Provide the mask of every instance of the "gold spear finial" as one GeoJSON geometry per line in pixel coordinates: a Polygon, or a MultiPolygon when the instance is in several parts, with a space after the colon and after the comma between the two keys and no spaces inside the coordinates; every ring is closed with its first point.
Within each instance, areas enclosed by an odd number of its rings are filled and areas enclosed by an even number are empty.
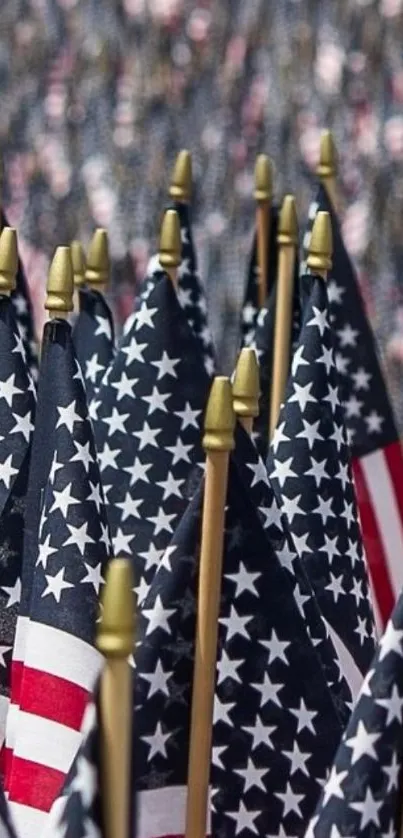
{"type": "Polygon", "coordinates": [[[293,195],[286,195],[283,200],[279,217],[277,239],[278,246],[297,246],[298,242],[298,223],[295,198],[293,195]]]}
{"type": "Polygon", "coordinates": [[[69,247],[58,247],[56,251],[50,266],[47,285],[47,294],[45,304],[45,308],[48,312],[50,317],[55,318],[66,318],[68,313],[73,310],[73,271],[71,259],[71,252],[69,247]]]}
{"type": "Polygon", "coordinates": [[[246,430],[251,433],[254,418],[259,415],[259,398],[260,392],[259,369],[255,349],[248,347],[244,347],[240,352],[236,367],[232,385],[233,405],[233,410],[243,423],[246,430]],[[247,428],[244,424],[246,420],[250,420],[247,428]]]}
{"type": "Polygon", "coordinates": [[[307,266],[316,273],[325,274],[331,269],[332,265],[333,240],[332,233],[331,221],[329,213],[324,211],[317,212],[314,222],[308,251],[307,266]]]}
{"type": "Polygon", "coordinates": [[[254,196],[257,201],[270,201],[272,197],[273,187],[273,166],[271,161],[266,154],[259,154],[256,159],[255,172],[255,185],[254,196]]]}
{"type": "Polygon", "coordinates": [[[234,447],[234,432],[236,419],[232,402],[232,390],[229,378],[222,376],[215,377],[211,388],[206,410],[204,426],[203,447],[205,451],[231,451],[234,447]]]}
{"type": "Polygon", "coordinates": [[[0,236],[0,294],[8,296],[16,289],[16,276],[18,268],[18,257],[17,236],[15,228],[4,227],[0,236]]]}
{"type": "Polygon", "coordinates": [[[80,241],[74,240],[70,245],[74,279],[74,286],[77,288],[81,287],[85,282],[86,264],[84,250],[80,241]]]}
{"type": "Polygon", "coordinates": [[[133,587],[133,574],[130,560],[120,558],[110,561],[106,574],[106,582],[103,590],[102,601],[103,607],[97,637],[97,648],[107,657],[126,657],[133,651],[135,624],[135,616],[134,599],[132,591],[133,587]]]}
{"type": "Polygon", "coordinates": [[[175,210],[169,209],[164,213],[161,227],[159,253],[159,261],[162,267],[169,275],[175,286],[177,279],[177,270],[181,262],[181,252],[182,248],[179,215],[175,210]]]}
{"type": "Polygon", "coordinates": [[[317,168],[317,175],[322,180],[335,179],[337,174],[337,152],[332,133],[331,131],[327,129],[322,132],[320,144],[320,153],[319,162],[317,168]]]}
{"type": "Polygon", "coordinates": [[[169,192],[170,197],[179,202],[185,203],[189,203],[191,198],[192,182],[192,164],[191,155],[189,151],[185,149],[180,151],[177,157],[172,174],[169,192]]]}
{"type": "Polygon", "coordinates": [[[85,275],[85,281],[90,287],[102,291],[108,286],[110,267],[109,252],[108,235],[106,229],[98,228],[95,232],[90,243],[87,256],[87,265],[85,275]]]}

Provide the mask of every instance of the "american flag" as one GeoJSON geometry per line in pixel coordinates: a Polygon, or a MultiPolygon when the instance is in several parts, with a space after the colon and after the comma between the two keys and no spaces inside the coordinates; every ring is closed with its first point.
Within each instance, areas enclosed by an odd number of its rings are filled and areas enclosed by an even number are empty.
{"type": "Polygon", "coordinates": [[[355,695],[374,653],[374,624],[370,601],[365,561],[356,511],[355,498],[344,426],[344,417],[338,393],[338,379],[333,350],[332,335],[328,320],[328,309],[325,282],[321,277],[307,277],[305,281],[313,283],[310,298],[305,308],[299,343],[293,357],[291,376],[276,430],[268,454],[268,471],[293,538],[293,542],[304,564],[325,620],[341,639],[349,655],[350,675],[345,674],[355,695]]]}
{"type": "MultiPolygon", "coordinates": [[[[257,233],[255,229],[249,263],[247,281],[241,315],[241,346],[247,346],[251,345],[256,326],[257,317],[259,312],[258,299],[258,278],[259,270],[257,260],[257,233]]],[[[278,252],[277,243],[278,221],[278,208],[275,206],[271,208],[270,217],[269,272],[267,279],[267,288],[269,294],[273,287],[277,276],[277,264],[278,252]]]]}
{"type": "Polygon", "coordinates": [[[109,367],[114,356],[114,326],[111,312],[103,294],[95,289],[84,287],[79,289],[79,313],[73,327],[73,341],[76,354],[83,373],[87,395],[88,403],[98,391],[106,371],[109,367]]]}
{"type": "Polygon", "coordinates": [[[306,838],[333,838],[344,835],[372,838],[380,835],[396,838],[401,834],[401,783],[403,760],[402,736],[403,690],[403,595],[400,596],[379,645],[376,656],[363,684],[356,706],[342,740],[316,812],[307,831],[306,838]]]}
{"type": "MultiPolygon", "coordinates": [[[[277,835],[281,822],[289,836],[302,834],[316,803],[328,767],[339,742],[342,727],[315,650],[293,596],[291,585],[275,553],[271,550],[248,494],[233,462],[230,467],[223,566],[223,581],[214,719],[211,816],[213,834],[232,837],[244,830],[246,835],[277,835]]],[[[134,751],[137,776],[138,837],[158,838],[168,835],[183,835],[185,806],[191,688],[193,665],[198,556],[202,494],[199,489],[185,513],[161,561],[141,610],[140,644],[136,651],[137,684],[134,751]]]]}
{"type": "Polygon", "coordinates": [[[0,657],[0,746],[3,745],[9,701],[11,678],[11,654],[13,646],[21,591],[21,560],[23,544],[24,520],[31,442],[35,409],[35,392],[34,385],[27,368],[24,346],[16,323],[13,304],[8,297],[0,296],[0,514],[0,616],[1,634],[0,657]]]}
{"type": "Polygon", "coordinates": [[[193,467],[204,459],[201,447],[202,417],[210,384],[199,345],[191,331],[170,279],[163,274],[137,312],[130,331],[124,337],[108,377],[91,406],[99,458],[115,555],[136,557],[138,574],[144,585],[138,592],[141,599],[193,490],[191,476],[193,467]]]}
{"type": "Polygon", "coordinates": [[[338,220],[323,187],[319,187],[318,201],[311,205],[310,218],[312,223],[317,211],[325,209],[331,214],[333,237],[333,266],[329,276],[328,287],[329,307],[336,351],[336,359],[340,380],[340,388],[352,457],[353,471],[364,541],[380,624],[385,625],[403,583],[403,454],[372,331],[366,315],[356,275],[344,245],[338,220]]]}
{"type": "Polygon", "coordinates": [[[75,356],[69,327],[61,329],[59,322],[50,325],[54,332],[51,350],[55,347],[51,389],[57,417],[53,434],[48,444],[53,444],[51,468],[43,495],[39,533],[39,546],[31,584],[31,593],[19,698],[19,707],[8,791],[11,807],[21,838],[39,832],[46,821],[47,813],[60,790],[80,743],[80,728],[85,707],[101,662],[101,656],[94,646],[99,591],[110,552],[108,530],[91,423],[89,419],[81,371],[75,356]]]}
{"type": "MultiPolygon", "coordinates": [[[[33,310],[29,291],[29,287],[23,266],[20,258],[18,258],[18,268],[16,278],[16,289],[11,295],[11,299],[15,312],[15,316],[18,327],[24,346],[29,371],[33,380],[36,381],[38,376],[38,346],[35,333],[33,310]]],[[[1,213],[1,229],[9,225],[6,217],[3,211],[1,213]]]]}

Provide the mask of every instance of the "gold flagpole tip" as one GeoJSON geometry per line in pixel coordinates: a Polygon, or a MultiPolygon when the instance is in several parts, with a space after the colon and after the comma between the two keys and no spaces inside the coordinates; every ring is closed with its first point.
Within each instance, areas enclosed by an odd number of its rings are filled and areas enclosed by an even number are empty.
{"type": "Polygon", "coordinates": [[[332,233],[331,221],[329,213],[324,211],[317,212],[313,226],[308,252],[307,264],[309,268],[316,272],[325,272],[331,269],[332,265],[333,240],[332,233]]]}
{"type": "Polygon", "coordinates": [[[73,310],[73,271],[71,259],[71,252],[69,247],[58,247],[56,251],[50,266],[47,285],[47,294],[45,304],[45,309],[54,316],[65,316],[66,313],[73,310]]]}
{"type": "Polygon", "coordinates": [[[110,267],[109,252],[108,235],[106,229],[98,228],[95,232],[90,243],[87,256],[87,263],[85,275],[85,282],[91,287],[98,288],[102,288],[108,285],[110,267]]]}
{"type": "Polygon", "coordinates": [[[320,153],[319,162],[317,168],[317,176],[324,179],[331,178],[335,178],[337,174],[337,152],[332,133],[330,130],[325,130],[322,134],[320,144],[320,153]]]}
{"type": "Polygon", "coordinates": [[[181,150],[177,157],[173,171],[169,191],[169,195],[176,201],[184,203],[188,203],[191,199],[192,181],[192,164],[191,155],[188,150],[181,150]]]}
{"type": "Polygon", "coordinates": [[[257,201],[270,201],[272,197],[273,187],[273,166],[271,161],[266,154],[258,154],[255,167],[255,185],[254,196],[257,201]]]}
{"type": "Polygon", "coordinates": [[[179,215],[175,210],[170,209],[165,212],[162,223],[160,236],[159,261],[163,269],[177,268],[181,262],[181,252],[182,248],[179,215]]]}
{"type": "Polygon", "coordinates": [[[134,643],[135,617],[135,605],[133,593],[134,578],[130,559],[117,558],[110,561],[106,574],[106,579],[102,594],[101,600],[103,607],[97,637],[97,648],[107,657],[126,657],[133,651],[134,643]]]}
{"type": "Polygon", "coordinates": [[[246,347],[241,350],[236,367],[232,386],[233,402],[233,407],[235,414],[241,417],[256,417],[259,413],[259,398],[260,392],[259,369],[255,349],[246,347]]]}
{"type": "Polygon", "coordinates": [[[74,286],[79,287],[83,285],[85,281],[86,264],[84,250],[80,241],[75,240],[71,242],[70,248],[71,250],[71,257],[73,269],[74,281],[74,286]]]}
{"type": "Polygon", "coordinates": [[[298,222],[296,210],[296,203],[294,195],[286,195],[283,200],[279,218],[277,239],[278,245],[283,245],[296,246],[298,243],[298,222]]]}
{"type": "Polygon", "coordinates": [[[203,448],[207,451],[231,451],[234,447],[234,434],[236,418],[233,407],[232,398],[232,389],[229,377],[217,376],[214,380],[211,388],[206,410],[204,426],[203,448]]]}
{"type": "Polygon", "coordinates": [[[1,233],[0,238],[0,294],[9,295],[16,287],[16,276],[18,268],[18,257],[17,236],[15,228],[5,227],[1,233]]]}

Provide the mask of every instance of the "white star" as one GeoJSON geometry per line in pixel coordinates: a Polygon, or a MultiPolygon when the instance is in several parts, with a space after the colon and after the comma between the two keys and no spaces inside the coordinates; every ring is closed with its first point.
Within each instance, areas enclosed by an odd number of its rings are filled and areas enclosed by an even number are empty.
{"type": "Polygon", "coordinates": [[[355,736],[351,737],[345,742],[346,746],[352,749],[351,764],[353,765],[364,755],[376,760],[377,756],[374,746],[376,742],[380,737],[381,733],[370,733],[367,729],[363,721],[359,720],[355,736]]]}
{"type": "Polygon", "coordinates": [[[160,481],[155,484],[160,486],[164,489],[164,493],[162,498],[162,502],[163,501],[172,496],[182,498],[182,494],[180,490],[180,486],[184,483],[184,480],[176,480],[173,476],[172,472],[169,472],[165,481],[160,481]]]}
{"type": "Polygon", "coordinates": [[[21,597],[21,579],[17,578],[13,586],[2,586],[1,589],[3,591],[7,594],[9,598],[5,607],[8,608],[15,604],[19,604],[21,597]]]}
{"type": "Polygon", "coordinates": [[[65,425],[69,432],[72,435],[75,422],[83,422],[82,418],[76,411],[76,403],[74,399],[70,404],[65,407],[59,407],[57,408],[59,415],[58,422],[57,420],[56,429],[65,425]]]}
{"type": "Polygon", "coordinates": [[[310,423],[302,417],[303,431],[297,434],[297,438],[301,438],[307,441],[309,450],[312,450],[315,442],[318,440],[323,440],[323,436],[318,433],[318,428],[320,424],[320,420],[313,423],[310,423]]]}
{"type": "Polygon", "coordinates": [[[180,363],[180,359],[174,359],[170,358],[164,349],[162,357],[160,361],[154,361],[150,363],[158,369],[157,381],[168,375],[176,379],[178,376],[177,372],[175,371],[175,367],[180,363]]]}
{"type": "Polygon", "coordinates": [[[53,490],[54,503],[49,510],[49,514],[54,511],[59,509],[65,519],[67,517],[67,513],[69,506],[74,505],[80,504],[81,500],[73,496],[71,492],[72,488],[72,484],[70,483],[62,490],[53,490]]]}
{"type": "Polygon", "coordinates": [[[121,528],[118,528],[116,534],[112,538],[113,545],[114,549],[114,555],[117,556],[122,553],[131,555],[132,551],[129,543],[133,540],[133,534],[125,535],[121,528]]]}
{"type": "Polygon", "coordinates": [[[385,631],[380,641],[379,661],[382,661],[389,653],[394,652],[403,657],[403,631],[395,629],[392,620],[389,620],[385,631]]]}
{"type": "Polygon", "coordinates": [[[344,430],[342,425],[335,424],[335,429],[333,433],[329,438],[331,440],[335,442],[338,450],[339,452],[341,448],[345,443],[344,430]]]}
{"type": "Polygon", "coordinates": [[[11,651],[13,647],[1,646],[0,647],[0,666],[5,667],[7,666],[5,659],[5,654],[11,651]]]}
{"type": "Polygon", "coordinates": [[[175,518],[175,514],[168,514],[160,507],[156,516],[150,516],[146,519],[154,524],[154,536],[163,531],[165,532],[172,533],[173,529],[171,523],[171,521],[175,518]]]}
{"type": "Polygon", "coordinates": [[[223,751],[227,750],[227,746],[214,746],[213,744],[212,751],[212,756],[211,760],[212,764],[216,766],[221,769],[226,769],[222,761],[221,755],[223,751]]]}
{"type": "Polygon", "coordinates": [[[341,347],[345,347],[350,346],[355,347],[359,333],[356,329],[355,331],[347,322],[343,328],[343,329],[337,331],[341,347]]]}
{"type": "Polygon", "coordinates": [[[301,507],[300,507],[298,503],[302,496],[298,495],[293,499],[282,496],[282,505],[284,513],[291,524],[296,514],[305,514],[301,507]]]}
{"type": "Polygon", "coordinates": [[[63,590],[70,588],[74,588],[74,585],[68,582],[64,579],[65,568],[63,567],[55,576],[51,576],[45,573],[45,578],[47,583],[47,587],[45,589],[42,594],[42,598],[48,595],[52,595],[59,604],[63,590]]]}
{"type": "Polygon", "coordinates": [[[166,450],[170,451],[173,456],[172,465],[174,465],[181,461],[192,463],[189,456],[188,452],[192,450],[193,446],[191,445],[184,445],[181,439],[179,438],[174,446],[166,446],[166,450]]]}
{"type": "Polygon", "coordinates": [[[171,393],[162,394],[155,385],[150,396],[141,396],[142,400],[149,404],[148,414],[151,415],[157,410],[167,413],[168,409],[164,403],[170,398],[171,393]]]}
{"type": "Polygon", "coordinates": [[[356,372],[351,374],[351,378],[353,379],[354,383],[355,389],[360,390],[358,389],[369,390],[369,383],[372,377],[362,366],[356,372]]]}
{"type": "Polygon", "coordinates": [[[341,304],[343,294],[345,293],[345,289],[338,285],[337,284],[334,279],[327,281],[327,289],[328,299],[329,303],[341,304]]]}
{"type": "Polygon", "coordinates": [[[308,403],[312,403],[315,404],[317,400],[311,395],[311,390],[313,385],[312,382],[302,386],[301,386],[295,380],[293,384],[294,388],[294,392],[289,399],[289,403],[298,402],[300,409],[302,413],[304,412],[308,403]]]}
{"type": "Polygon", "coordinates": [[[10,431],[10,433],[21,433],[26,441],[29,442],[31,431],[35,428],[31,420],[31,411],[29,411],[24,417],[13,413],[13,417],[15,421],[15,425],[10,431]]]}
{"type": "Polygon", "coordinates": [[[89,360],[86,361],[86,379],[90,381],[93,384],[95,384],[100,373],[103,371],[104,367],[103,365],[98,363],[98,357],[97,353],[94,353],[89,360]]]}
{"type": "Polygon", "coordinates": [[[334,797],[343,800],[344,794],[342,787],[342,783],[348,775],[348,771],[340,771],[338,774],[336,766],[332,766],[332,768],[324,789],[324,795],[322,803],[323,808],[331,798],[334,797]]]}
{"type": "Polygon", "coordinates": [[[229,715],[231,711],[235,705],[235,702],[226,704],[222,703],[216,694],[214,700],[214,709],[213,720],[214,724],[220,721],[226,725],[233,726],[233,722],[231,720],[229,715]]]}
{"type": "Polygon", "coordinates": [[[199,428],[199,425],[197,421],[197,417],[199,417],[201,413],[201,410],[193,410],[189,402],[186,402],[184,410],[175,412],[175,415],[182,419],[182,422],[180,430],[182,431],[189,427],[199,428]]]}
{"type": "Polygon", "coordinates": [[[146,326],[150,328],[154,328],[153,318],[157,312],[157,308],[148,308],[147,304],[143,303],[136,313],[136,316],[133,323],[134,330],[137,331],[144,326],[146,326]]]}
{"type": "Polygon", "coordinates": [[[353,585],[353,586],[350,592],[350,595],[355,597],[356,605],[358,609],[361,599],[364,599],[364,595],[362,592],[362,581],[355,579],[354,578],[353,585]]]}
{"type": "Polygon", "coordinates": [[[376,703],[382,707],[387,711],[387,717],[385,723],[387,727],[393,720],[397,720],[400,724],[402,720],[402,715],[403,699],[400,695],[396,684],[393,684],[392,691],[390,698],[376,699],[376,703]]]}
{"type": "Polygon", "coordinates": [[[144,558],[145,562],[145,571],[147,571],[153,567],[159,565],[162,556],[164,551],[161,549],[157,549],[153,543],[150,544],[147,550],[138,554],[140,558],[144,558]]]}
{"type": "Polygon", "coordinates": [[[260,788],[266,792],[266,788],[262,778],[267,774],[269,769],[267,768],[260,769],[256,767],[252,759],[249,757],[247,765],[244,769],[235,769],[235,773],[242,777],[245,783],[243,793],[244,794],[252,787],[260,788]]]}
{"type": "Polygon", "coordinates": [[[384,420],[382,416],[374,410],[367,416],[363,418],[365,422],[369,433],[380,433],[382,425],[384,420]]]}
{"type": "Polygon", "coordinates": [[[315,734],[315,729],[311,721],[317,716],[317,711],[309,711],[302,697],[300,701],[300,706],[298,710],[296,709],[289,708],[289,711],[297,718],[298,722],[297,733],[298,733],[306,728],[315,734]]]}
{"type": "Polygon", "coordinates": [[[77,527],[67,523],[67,528],[69,529],[71,536],[65,541],[63,546],[72,545],[76,546],[80,552],[83,558],[84,557],[87,545],[95,543],[94,539],[88,535],[88,531],[89,523],[85,521],[82,525],[77,527]]]}
{"type": "Polygon", "coordinates": [[[129,466],[122,469],[130,475],[130,481],[129,485],[131,486],[135,485],[138,481],[143,481],[149,484],[150,480],[147,476],[147,472],[152,468],[152,464],[146,464],[141,462],[139,458],[136,457],[133,466],[129,466]]]}
{"type": "Polygon", "coordinates": [[[166,743],[173,733],[163,733],[161,722],[158,721],[154,734],[146,736],[142,736],[141,738],[150,748],[150,750],[147,758],[149,762],[154,756],[159,754],[166,759],[167,756],[166,743]]]}
{"type": "Polygon", "coordinates": [[[234,595],[234,599],[237,599],[243,591],[248,591],[258,597],[258,592],[255,586],[255,581],[263,574],[259,573],[250,573],[246,570],[246,566],[242,563],[240,564],[238,572],[233,574],[227,574],[226,577],[235,583],[236,587],[234,595]]]}
{"type": "Polygon", "coordinates": [[[92,421],[96,421],[98,418],[98,410],[101,404],[101,401],[97,399],[93,398],[92,398],[90,402],[89,401],[88,410],[89,416],[92,421]]]}
{"type": "Polygon", "coordinates": [[[298,817],[302,818],[302,813],[299,805],[300,801],[304,799],[305,795],[295,793],[292,788],[291,783],[287,783],[286,789],[284,793],[280,793],[276,792],[275,795],[282,800],[284,807],[283,814],[283,818],[287,817],[287,813],[294,812],[298,815],[298,817]]]}
{"type": "MultiPolygon", "coordinates": [[[[78,755],[76,764],[77,768],[70,786],[71,791],[79,793],[84,808],[89,808],[95,799],[98,778],[97,777],[97,770],[93,764],[84,755],[78,755]]],[[[85,834],[90,838],[90,833],[85,834]]]]}
{"type": "Polygon", "coordinates": [[[146,633],[147,636],[157,629],[171,634],[171,629],[169,625],[169,620],[177,609],[165,609],[163,603],[159,594],[158,594],[155,600],[153,607],[148,609],[144,609],[142,613],[148,622],[146,633]]]}
{"type": "Polygon", "coordinates": [[[257,309],[250,301],[244,305],[242,312],[242,319],[244,324],[249,325],[253,325],[256,318],[257,309]]]}
{"type": "Polygon", "coordinates": [[[328,562],[331,565],[334,557],[340,557],[340,554],[336,547],[338,538],[338,536],[331,538],[325,533],[324,535],[325,543],[320,549],[327,554],[328,562]]]}
{"type": "Polygon", "coordinates": [[[306,326],[316,326],[319,331],[321,336],[323,336],[324,332],[328,325],[327,320],[327,316],[326,309],[322,310],[322,311],[313,305],[312,308],[314,313],[314,317],[311,320],[307,322],[306,326]]]}
{"type": "Polygon", "coordinates": [[[222,651],[221,657],[217,664],[217,683],[218,685],[228,678],[230,678],[237,682],[241,683],[241,679],[237,671],[244,661],[242,660],[231,660],[223,649],[222,651]]]}
{"type": "Polygon", "coordinates": [[[275,704],[280,707],[282,706],[281,702],[278,697],[279,691],[283,688],[284,684],[276,684],[271,682],[268,673],[264,672],[264,681],[260,684],[250,684],[253,688],[260,692],[261,696],[260,706],[263,707],[267,702],[271,701],[275,704]]]}
{"type": "Polygon", "coordinates": [[[48,533],[45,539],[39,543],[38,556],[36,563],[36,565],[41,565],[46,569],[48,558],[57,551],[56,548],[51,548],[50,543],[51,535],[48,533]]]}
{"type": "Polygon", "coordinates": [[[134,432],[133,435],[139,439],[139,451],[143,450],[147,445],[158,448],[159,444],[156,440],[157,436],[162,432],[162,429],[152,429],[147,422],[144,422],[144,425],[141,431],[134,432]]]}
{"type": "Polygon", "coordinates": [[[276,726],[267,726],[262,723],[260,716],[258,716],[253,727],[242,727],[243,730],[252,736],[252,744],[251,749],[252,751],[261,744],[262,744],[269,748],[273,749],[274,747],[273,743],[271,739],[271,734],[277,729],[276,726]]]}
{"type": "Polygon", "coordinates": [[[325,368],[328,375],[334,364],[333,350],[330,347],[328,350],[325,346],[322,347],[323,353],[317,360],[316,363],[323,363],[325,366],[325,368]]]}
{"type": "Polygon", "coordinates": [[[125,424],[130,415],[129,413],[125,414],[121,414],[116,407],[113,407],[111,416],[102,417],[101,421],[109,426],[108,437],[112,436],[119,431],[126,435],[127,431],[125,424]]]}
{"type": "Polygon", "coordinates": [[[79,461],[84,467],[85,470],[88,474],[89,466],[95,462],[92,452],[90,450],[90,440],[82,445],[78,442],[74,441],[74,445],[76,450],[76,454],[71,457],[71,462],[79,461]]]}
{"type": "Polygon", "coordinates": [[[133,589],[136,595],[138,605],[142,604],[145,600],[147,596],[151,586],[146,581],[144,577],[141,577],[139,584],[133,589]]]}
{"type": "Polygon", "coordinates": [[[271,441],[271,447],[276,455],[278,447],[281,443],[290,441],[290,437],[287,436],[283,433],[286,422],[284,421],[276,427],[276,428],[271,441]]]}
{"type": "Polygon", "coordinates": [[[141,363],[144,363],[143,351],[146,349],[148,344],[146,343],[139,344],[134,336],[132,337],[129,344],[123,347],[119,350],[127,356],[127,364],[128,368],[135,360],[141,363]]]}
{"type": "Polygon", "coordinates": [[[98,325],[98,326],[94,334],[97,336],[105,335],[109,340],[112,340],[112,331],[110,322],[108,318],[101,315],[96,315],[95,319],[98,325]]]}
{"type": "Polygon", "coordinates": [[[12,408],[13,399],[15,395],[25,392],[19,388],[14,386],[16,375],[12,374],[4,381],[0,380],[0,399],[4,398],[10,408],[12,408]]]}
{"type": "Polygon", "coordinates": [[[239,635],[250,639],[250,636],[246,629],[246,625],[254,618],[250,615],[246,616],[240,616],[233,605],[231,605],[230,616],[225,618],[220,618],[220,622],[227,627],[226,643],[234,636],[239,635]]]}
{"type": "Polygon", "coordinates": [[[343,576],[341,575],[337,577],[332,573],[330,572],[331,581],[326,587],[325,585],[325,590],[331,592],[333,596],[334,601],[337,603],[340,596],[346,595],[346,591],[343,588],[342,579],[343,581],[343,576]]]}
{"type": "Polygon", "coordinates": [[[309,365],[309,362],[303,358],[303,353],[304,347],[300,345],[295,351],[293,356],[292,363],[292,377],[295,378],[297,372],[300,366],[305,366],[309,365]]]}
{"type": "Polygon", "coordinates": [[[384,802],[384,794],[379,801],[376,801],[369,787],[367,786],[364,801],[357,803],[349,803],[350,807],[361,814],[361,819],[360,830],[364,829],[366,825],[372,822],[380,828],[379,811],[384,802]]]}
{"type": "Polygon", "coordinates": [[[274,462],[274,470],[270,476],[271,477],[276,477],[281,487],[283,487],[288,477],[297,477],[297,474],[290,468],[294,458],[291,457],[283,462],[275,459],[274,462]]]}
{"type": "Polygon", "coordinates": [[[328,384],[328,394],[324,397],[323,401],[328,401],[331,406],[333,414],[340,403],[337,385],[334,388],[332,385],[328,384]]]}
{"type": "Polygon", "coordinates": [[[391,762],[390,766],[382,766],[382,770],[384,771],[388,778],[388,786],[387,791],[389,792],[395,788],[397,789],[399,785],[400,766],[397,757],[396,753],[393,753],[391,762]]]}
{"type": "Polygon", "coordinates": [[[335,477],[341,481],[343,490],[348,486],[350,482],[349,469],[348,464],[339,463],[339,470],[335,477]]]}
{"type": "Polygon", "coordinates": [[[126,373],[123,370],[120,380],[116,382],[112,382],[111,385],[117,392],[116,400],[119,401],[126,396],[133,399],[135,395],[134,391],[134,387],[139,380],[135,378],[129,379],[126,373]]]}
{"type": "Polygon", "coordinates": [[[347,418],[359,417],[361,413],[361,410],[363,406],[363,402],[357,399],[357,397],[352,393],[349,398],[344,402],[344,406],[345,412],[347,418]]]}
{"type": "Polygon", "coordinates": [[[358,634],[360,641],[361,646],[368,637],[368,633],[366,625],[366,617],[362,618],[357,614],[357,627],[353,630],[358,634]]]}
{"type": "Polygon", "coordinates": [[[87,572],[86,576],[80,580],[81,584],[87,583],[92,584],[94,589],[97,594],[99,593],[100,587],[103,582],[102,572],[102,566],[101,561],[94,567],[85,562],[84,563],[87,572]]]}
{"type": "Polygon", "coordinates": [[[161,661],[158,658],[154,671],[150,673],[141,672],[141,677],[145,680],[149,682],[150,688],[147,697],[148,700],[153,695],[159,692],[168,696],[169,696],[169,689],[167,685],[169,680],[173,674],[173,671],[164,671],[161,661]]]}
{"type": "Polygon", "coordinates": [[[227,815],[236,822],[235,835],[240,835],[245,829],[258,834],[258,830],[255,824],[255,819],[262,813],[259,811],[251,811],[247,810],[243,802],[241,800],[238,812],[233,812],[227,811],[227,815]]]}
{"type": "Polygon", "coordinates": [[[105,441],[102,451],[98,452],[98,459],[101,471],[105,470],[107,466],[115,469],[119,468],[116,462],[116,458],[120,453],[120,449],[111,449],[108,443],[105,441]]]}
{"type": "Polygon", "coordinates": [[[138,512],[138,508],[142,505],[143,501],[142,499],[138,500],[132,498],[130,492],[126,492],[125,497],[123,501],[115,504],[116,507],[122,510],[121,517],[122,524],[128,518],[132,517],[138,519],[142,517],[138,512]]]}
{"type": "Polygon", "coordinates": [[[302,752],[299,748],[297,742],[293,742],[293,751],[284,751],[284,755],[289,759],[291,763],[290,770],[290,777],[299,770],[304,774],[309,777],[309,771],[307,768],[306,764],[308,760],[313,754],[302,752]]]}
{"type": "Polygon", "coordinates": [[[326,525],[328,518],[336,517],[332,509],[333,498],[328,498],[326,501],[323,497],[319,496],[319,503],[317,507],[313,509],[313,513],[317,513],[321,518],[324,525],[326,525]]]}
{"type": "Polygon", "coordinates": [[[12,468],[12,454],[10,454],[3,463],[0,463],[0,482],[3,482],[6,488],[10,489],[12,479],[14,475],[18,474],[18,469],[12,468]]]}
{"type": "Polygon", "coordinates": [[[253,479],[251,484],[251,488],[252,488],[262,482],[266,485],[268,481],[267,478],[267,474],[265,466],[261,458],[259,457],[256,463],[246,463],[248,469],[252,471],[253,475],[253,479]]]}
{"type": "Polygon", "coordinates": [[[315,460],[312,456],[310,456],[311,468],[306,471],[305,474],[307,476],[312,476],[314,479],[316,487],[319,488],[323,479],[329,479],[329,475],[326,469],[327,459],[320,461],[315,460]]]}
{"type": "Polygon", "coordinates": [[[283,661],[287,666],[289,663],[285,654],[285,650],[290,646],[290,642],[282,641],[279,639],[274,629],[273,629],[271,633],[271,637],[269,641],[260,641],[261,645],[263,645],[269,652],[269,657],[267,665],[270,666],[276,659],[283,661]]]}
{"type": "Polygon", "coordinates": [[[337,370],[340,375],[347,375],[347,369],[350,363],[350,359],[346,356],[339,352],[335,352],[335,365],[337,370]]]}

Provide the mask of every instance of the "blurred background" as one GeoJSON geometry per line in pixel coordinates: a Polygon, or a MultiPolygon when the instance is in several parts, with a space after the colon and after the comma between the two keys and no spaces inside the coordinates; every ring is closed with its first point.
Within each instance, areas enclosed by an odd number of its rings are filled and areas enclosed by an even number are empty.
{"type": "Polygon", "coordinates": [[[296,194],[302,228],[314,190],[312,175],[317,159],[321,128],[332,128],[340,155],[339,181],[344,203],[342,216],[345,242],[357,267],[370,318],[381,346],[398,418],[403,429],[403,395],[400,387],[403,353],[403,0],[117,0],[1,0],[0,35],[0,145],[4,168],[2,198],[10,221],[19,230],[21,250],[33,295],[38,331],[43,321],[43,297],[47,265],[55,247],[78,237],[86,245],[96,225],[108,228],[114,273],[111,300],[119,323],[129,314],[149,257],[154,250],[173,160],[183,146],[192,151],[194,176],[193,217],[200,272],[211,304],[212,325],[223,366],[230,366],[237,338],[238,318],[246,276],[254,214],[253,175],[256,154],[263,151],[271,156],[276,168],[275,191],[279,201],[286,190],[296,194]]]}

